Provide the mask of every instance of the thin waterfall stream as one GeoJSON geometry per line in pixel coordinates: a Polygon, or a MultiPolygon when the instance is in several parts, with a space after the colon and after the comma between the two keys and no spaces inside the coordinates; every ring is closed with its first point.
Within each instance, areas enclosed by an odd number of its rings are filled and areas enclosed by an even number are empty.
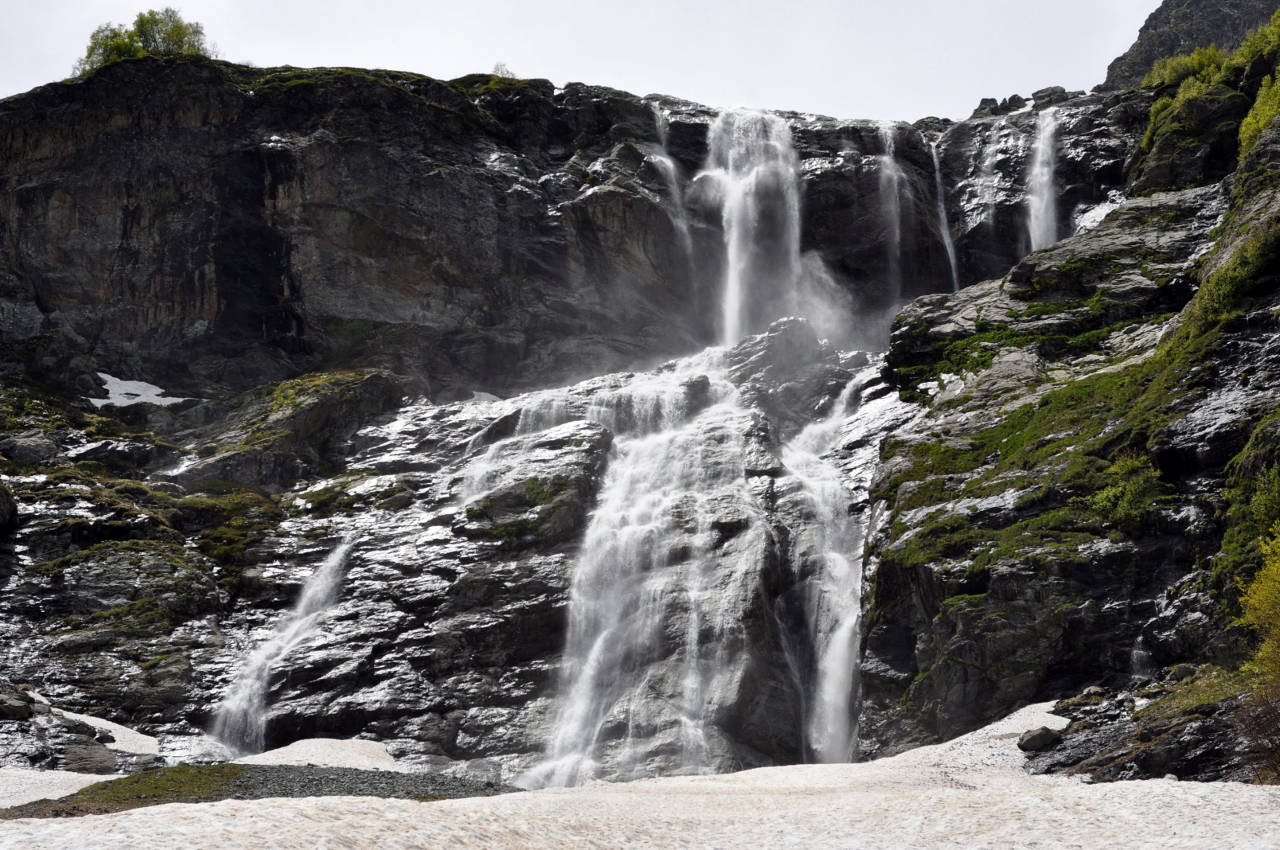
{"type": "Polygon", "coordinates": [[[896,125],[891,122],[881,122],[878,126],[878,132],[884,151],[880,158],[879,191],[882,217],[886,232],[885,247],[887,253],[888,285],[896,300],[900,300],[903,284],[901,267],[902,245],[902,192],[906,176],[897,160],[896,147],[896,125]]]}
{"type": "Polygon", "coordinates": [[[355,535],[347,535],[307,579],[293,608],[278,624],[273,635],[250,654],[241,667],[216,715],[213,735],[237,756],[261,752],[264,746],[268,690],[271,672],[294,649],[315,633],[327,612],[337,598],[355,540],[355,535]]]}
{"type": "Polygon", "coordinates": [[[1056,108],[1047,108],[1037,115],[1037,132],[1033,149],[1027,189],[1027,226],[1032,250],[1040,250],[1058,242],[1058,217],[1056,197],[1056,138],[1058,123],[1058,112],[1056,108]]]}
{"type": "Polygon", "coordinates": [[[930,145],[935,181],[935,189],[937,197],[937,224],[948,260],[952,286],[953,291],[960,291],[960,282],[958,260],[947,211],[945,191],[938,149],[938,140],[934,140],[930,145]]]}

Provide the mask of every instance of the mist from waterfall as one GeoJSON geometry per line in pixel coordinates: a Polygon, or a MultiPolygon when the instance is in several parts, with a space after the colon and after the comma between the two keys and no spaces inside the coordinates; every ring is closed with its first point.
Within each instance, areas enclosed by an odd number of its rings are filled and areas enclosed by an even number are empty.
{"type": "Polygon", "coordinates": [[[938,227],[948,259],[953,291],[959,291],[960,287],[959,271],[957,254],[950,227],[949,217],[947,212],[945,191],[938,149],[938,140],[934,140],[930,145],[935,181],[935,189],[937,197],[937,221],[938,227]]]}
{"type": "Polygon", "coordinates": [[[271,673],[290,652],[313,634],[338,595],[351,551],[356,541],[354,535],[347,535],[307,579],[293,608],[278,624],[273,635],[246,658],[217,712],[212,734],[237,756],[261,752],[264,744],[268,687],[271,673]]]}
{"type": "Polygon", "coordinates": [[[1027,183],[1027,225],[1032,250],[1040,250],[1058,242],[1058,222],[1056,180],[1056,139],[1058,123],[1058,112],[1056,108],[1047,108],[1037,115],[1037,131],[1027,183]]]}
{"type": "Polygon", "coordinates": [[[754,111],[729,110],[719,115],[708,132],[708,157],[700,178],[710,179],[718,188],[726,253],[721,316],[721,342],[732,347],[747,334],[762,329],[759,322],[796,312],[796,288],[801,275],[799,190],[797,176],[798,163],[788,123],[778,116],[754,111]]]}
{"type": "Polygon", "coordinates": [[[880,157],[879,192],[882,219],[886,230],[885,246],[887,255],[888,283],[895,301],[900,300],[902,289],[901,257],[902,251],[902,193],[905,174],[897,160],[896,151],[896,125],[891,122],[880,122],[877,128],[884,152],[880,157]]]}

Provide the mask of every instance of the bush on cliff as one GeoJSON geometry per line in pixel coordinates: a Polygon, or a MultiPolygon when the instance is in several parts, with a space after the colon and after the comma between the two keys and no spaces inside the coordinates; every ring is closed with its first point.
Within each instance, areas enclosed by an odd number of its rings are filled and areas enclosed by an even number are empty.
{"type": "Polygon", "coordinates": [[[1168,57],[1157,60],[1143,82],[1145,88],[1157,88],[1179,86],[1188,78],[1195,77],[1206,83],[1211,83],[1221,69],[1227,57],[1217,46],[1196,49],[1192,54],[1168,57]]]}
{"type": "Polygon", "coordinates": [[[92,34],[84,56],[76,64],[73,70],[76,75],[84,76],[103,66],[119,60],[150,55],[211,55],[201,24],[184,21],[175,9],[167,7],[161,10],[151,10],[137,14],[132,28],[107,23],[100,26],[92,34]]]}
{"type": "Polygon", "coordinates": [[[1280,522],[1272,526],[1270,536],[1262,542],[1263,565],[1246,589],[1242,598],[1243,620],[1257,631],[1260,641],[1254,661],[1264,679],[1276,692],[1280,692],[1280,522]]]}
{"type": "Polygon", "coordinates": [[[1240,142],[1240,159],[1242,163],[1248,153],[1253,150],[1262,134],[1280,113],[1280,86],[1275,85],[1272,76],[1267,76],[1264,80],[1256,100],[1249,114],[1242,123],[1239,134],[1240,142]]]}

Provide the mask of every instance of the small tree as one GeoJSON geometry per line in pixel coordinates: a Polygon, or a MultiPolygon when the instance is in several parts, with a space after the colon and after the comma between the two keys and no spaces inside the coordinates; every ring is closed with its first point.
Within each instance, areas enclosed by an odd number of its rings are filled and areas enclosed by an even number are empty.
{"type": "Polygon", "coordinates": [[[148,55],[175,55],[184,54],[211,55],[201,24],[183,20],[177,10],[167,7],[161,10],[151,10],[137,14],[132,29],[108,23],[98,27],[92,35],[84,56],[75,64],[74,74],[83,76],[111,62],[148,55]]]}

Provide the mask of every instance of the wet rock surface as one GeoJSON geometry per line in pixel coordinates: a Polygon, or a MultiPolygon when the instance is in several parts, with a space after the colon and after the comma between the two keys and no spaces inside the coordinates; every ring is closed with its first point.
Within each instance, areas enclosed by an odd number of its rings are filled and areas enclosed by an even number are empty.
{"type": "MultiPolygon", "coordinates": [[[[1257,748],[1256,734],[1265,731],[1251,720],[1262,708],[1249,696],[1236,693],[1242,686],[1218,669],[1193,667],[1185,680],[1177,678],[1172,669],[1163,671],[1162,678],[1137,682],[1129,689],[1114,691],[1096,687],[1058,703],[1054,712],[1073,721],[1054,743],[1029,752],[1025,768],[1032,773],[1066,773],[1101,782],[1172,777],[1186,781],[1254,781],[1267,760],[1264,750],[1257,748]]],[[[1275,734],[1271,727],[1264,734],[1275,734]]]]}

